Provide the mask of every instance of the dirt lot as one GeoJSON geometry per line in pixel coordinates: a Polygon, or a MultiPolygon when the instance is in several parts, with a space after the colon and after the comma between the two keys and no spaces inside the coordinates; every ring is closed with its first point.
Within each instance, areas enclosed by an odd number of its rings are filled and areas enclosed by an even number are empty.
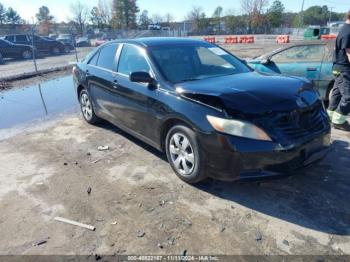
{"type": "Polygon", "coordinates": [[[0,142],[0,233],[0,254],[182,254],[185,249],[190,254],[318,254],[350,254],[350,205],[348,199],[350,187],[349,134],[334,131],[332,151],[325,161],[310,169],[298,172],[292,177],[258,183],[227,183],[210,180],[197,186],[190,186],[180,181],[172,172],[162,154],[108,124],[96,127],[86,124],[79,116],[73,115],[60,120],[35,132],[18,135],[0,142]],[[55,215],[97,226],[95,232],[54,221],[55,215]],[[96,150],[99,145],[108,145],[110,150],[103,152],[96,150]],[[35,246],[31,245],[43,239],[48,241],[45,245],[35,246]],[[91,194],[86,193],[91,186],[91,194]]]}
{"type": "MultiPolygon", "coordinates": [[[[163,155],[117,128],[105,123],[99,126],[91,126],[85,123],[79,113],[69,113],[34,125],[23,132],[21,125],[16,132],[0,140],[0,254],[86,254],[166,254],[181,255],[187,250],[187,254],[284,255],[292,254],[307,255],[317,255],[350,254],[350,205],[349,201],[350,183],[350,135],[334,130],[332,150],[324,161],[311,168],[296,172],[294,176],[281,179],[258,182],[244,182],[229,183],[210,180],[196,186],[190,186],[180,181],[173,173],[163,155]],[[55,221],[56,215],[95,226],[96,230],[92,231],[55,221]],[[107,151],[96,150],[100,145],[107,145],[111,148],[107,151]],[[41,245],[32,245],[43,240],[48,241],[41,245]],[[86,193],[91,187],[91,194],[86,193]]],[[[251,53],[248,48],[235,46],[240,54],[251,53]]],[[[35,103],[18,99],[17,103],[35,103]]],[[[36,78],[30,84],[44,80],[36,78]]],[[[249,48],[259,48],[254,45],[249,48]]],[[[55,97],[50,101],[59,99],[55,97]]]]}

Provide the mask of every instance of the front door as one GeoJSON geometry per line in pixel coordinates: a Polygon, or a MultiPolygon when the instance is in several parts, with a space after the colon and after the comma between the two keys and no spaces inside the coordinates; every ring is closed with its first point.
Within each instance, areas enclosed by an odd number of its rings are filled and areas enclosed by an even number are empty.
{"type": "Polygon", "coordinates": [[[120,56],[118,66],[118,78],[117,76],[118,86],[116,92],[118,95],[119,106],[117,110],[119,115],[123,116],[121,120],[123,126],[149,140],[148,142],[156,141],[155,133],[155,128],[157,125],[157,120],[152,108],[156,107],[158,92],[155,87],[152,87],[145,83],[136,83],[130,81],[129,77],[132,72],[146,72],[153,76],[153,73],[145,51],[142,47],[130,44],[124,44],[120,56]]]}
{"type": "Polygon", "coordinates": [[[280,52],[272,56],[270,64],[266,65],[268,69],[284,75],[304,77],[312,81],[314,81],[317,86],[320,79],[320,75],[322,64],[322,62],[326,52],[325,45],[303,45],[299,46],[295,46],[280,52]]]}

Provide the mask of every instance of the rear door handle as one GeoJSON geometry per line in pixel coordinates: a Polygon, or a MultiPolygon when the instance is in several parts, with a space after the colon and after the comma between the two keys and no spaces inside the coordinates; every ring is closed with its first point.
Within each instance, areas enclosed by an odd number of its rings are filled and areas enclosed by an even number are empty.
{"type": "Polygon", "coordinates": [[[113,86],[114,88],[118,88],[119,86],[118,81],[117,80],[113,80],[113,86]]]}

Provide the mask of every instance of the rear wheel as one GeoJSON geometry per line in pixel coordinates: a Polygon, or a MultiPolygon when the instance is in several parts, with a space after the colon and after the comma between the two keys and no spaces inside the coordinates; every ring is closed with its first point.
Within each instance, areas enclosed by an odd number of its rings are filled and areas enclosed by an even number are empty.
{"type": "Polygon", "coordinates": [[[32,57],[32,52],[30,50],[26,50],[22,52],[22,58],[25,59],[31,59],[32,57]]]}
{"type": "Polygon", "coordinates": [[[93,106],[91,102],[91,100],[87,90],[86,89],[82,89],[80,93],[79,99],[80,103],[81,111],[85,120],[89,123],[91,124],[95,124],[99,122],[100,118],[97,117],[94,111],[93,106]]]}
{"type": "Polygon", "coordinates": [[[59,47],[54,47],[53,49],[52,47],[51,53],[54,55],[58,55],[62,52],[61,51],[59,47]]]}
{"type": "Polygon", "coordinates": [[[205,166],[201,152],[200,152],[196,134],[193,130],[183,125],[176,125],[170,129],[166,137],[166,152],[168,160],[172,168],[178,177],[184,181],[191,184],[200,182],[206,178],[205,166]]]}

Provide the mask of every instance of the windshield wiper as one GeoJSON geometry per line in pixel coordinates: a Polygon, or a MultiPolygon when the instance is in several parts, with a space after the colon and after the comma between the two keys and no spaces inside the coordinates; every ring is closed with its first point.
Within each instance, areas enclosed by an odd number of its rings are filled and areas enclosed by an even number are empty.
{"type": "Polygon", "coordinates": [[[203,78],[188,78],[190,79],[186,79],[174,82],[174,84],[183,83],[184,82],[188,82],[200,80],[203,78]]]}

